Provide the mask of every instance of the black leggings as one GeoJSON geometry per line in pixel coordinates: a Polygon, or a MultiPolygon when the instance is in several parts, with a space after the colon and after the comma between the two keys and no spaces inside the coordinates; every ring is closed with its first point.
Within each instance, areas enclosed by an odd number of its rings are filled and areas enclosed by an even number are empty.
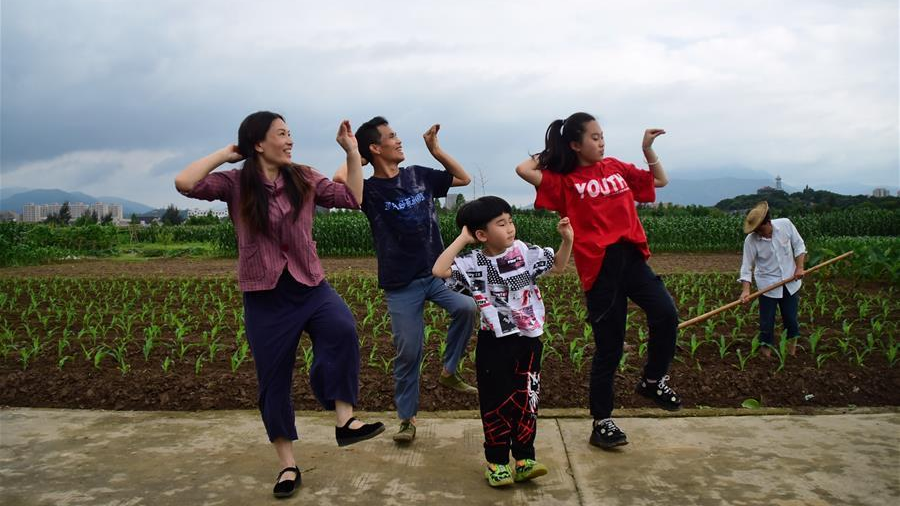
{"type": "Polygon", "coordinates": [[[632,300],[646,312],[649,326],[649,337],[644,377],[655,380],[662,378],[667,372],[674,354],[678,321],[677,309],[661,278],[652,271],[637,248],[631,243],[617,243],[607,248],[600,273],[593,286],[585,295],[595,342],[595,348],[590,379],[590,411],[595,420],[611,417],[614,401],[614,376],[623,352],[628,299],[632,300]]]}

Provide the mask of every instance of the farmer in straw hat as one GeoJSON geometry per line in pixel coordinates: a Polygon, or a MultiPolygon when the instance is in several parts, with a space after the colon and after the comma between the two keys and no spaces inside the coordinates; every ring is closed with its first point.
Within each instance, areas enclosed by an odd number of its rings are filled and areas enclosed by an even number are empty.
{"type": "Polygon", "coordinates": [[[780,310],[789,341],[788,348],[791,355],[795,355],[799,331],[797,319],[799,292],[804,271],[806,252],[805,243],[793,223],[788,218],[771,219],[767,202],[763,201],[750,210],[744,221],[743,230],[747,235],[744,242],[742,263],[739,280],[742,284],[741,302],[749,303],[751,272],[758,290],[786,280],[793,280],[786,284],[763,294],[759,299],[760,329],[759,338],[764,356],[771,356],[771,349],[774,345],[774,328],[776,305],[780,310]]]}

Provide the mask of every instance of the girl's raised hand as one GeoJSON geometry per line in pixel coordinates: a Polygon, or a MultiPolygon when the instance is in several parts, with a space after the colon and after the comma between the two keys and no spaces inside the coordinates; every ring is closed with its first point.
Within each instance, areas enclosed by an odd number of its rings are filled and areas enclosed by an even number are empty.
{"type": "Polygon", "coordinates": [[[239,153],[238,149],[238,145],[231,144],[221,149],[220,152],[225,160],[226,163],[236,163],[244,159],[244,156],[239,153]]]}
{"type": "Polygon", "coordinates": [[[574,231],[571,225],[570,221],[568,217],[560,219],[557,225],[557,229],[562,238],[567,241],[573,241],[574,237],[574,231]]]}
{"type": "Polygon", "coordinates": [[[647,129],[644,134],[642,145],[642,149],[647,149],[651,147],[655,139],[659,136],[666,133],[664,129],[647,129]]]}
{"type": "Polygon", "coordinates": [[[336,138],[339,145],[343,148],[346,153],[358,149],[358,144],[350,124],[349,120],[344,120],[340,123],[336,138]]]}

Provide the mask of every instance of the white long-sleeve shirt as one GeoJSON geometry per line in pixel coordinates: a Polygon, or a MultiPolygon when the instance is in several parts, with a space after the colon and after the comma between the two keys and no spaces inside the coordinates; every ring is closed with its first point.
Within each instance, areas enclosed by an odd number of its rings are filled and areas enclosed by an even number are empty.
{"type": "MultiPolygon", "coordinates": [[[[753,232],[746,236],[743,248],[743,258],[739,281],[751,283],[751,270],[758,290],[793,277],[796,269],[795,259],[806,252],[805,243],[793,223],[788,218],[780,218],[771,221],[773,229],[771,238],[765,238],[753,232]]],[[[773,298],[780,298],[784,295],[782,289],[786,288],[790,294],[794,294],[801,286],[801,280],[797,279],[767,293],[763,295],[773,298]]]]}

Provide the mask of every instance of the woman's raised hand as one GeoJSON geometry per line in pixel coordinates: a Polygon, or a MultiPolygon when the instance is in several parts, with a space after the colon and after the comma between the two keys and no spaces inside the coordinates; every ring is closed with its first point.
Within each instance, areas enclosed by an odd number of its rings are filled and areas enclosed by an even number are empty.
{"type": "Polygon", "coordinates": [[[336,138],[339,145],[343,148],[345,152],[350,152],[358,149],[358,145],[357,140],[352,130],[349,120],[344,120],[340,123],[336,138]]]}
{"type": "Polygon", "coordinates": [[[219,150],[219,152],[226,163],[236,163],[244,159],[244,156],[239,153],[238,149],[238,145],[230,144],[219,150]]]}

